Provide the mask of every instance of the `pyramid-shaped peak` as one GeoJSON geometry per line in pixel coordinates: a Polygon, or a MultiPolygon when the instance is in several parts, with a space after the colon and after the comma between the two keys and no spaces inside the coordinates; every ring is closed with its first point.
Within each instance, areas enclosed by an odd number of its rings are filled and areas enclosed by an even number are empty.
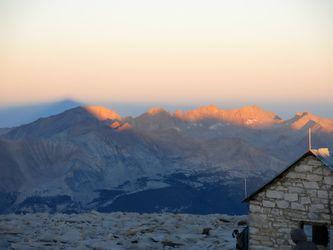
{"type": "Polygon", "coordinates": [[[164,113],[168,113],[166,110],[160,107],[153,107],[151,108],[145,113],[151,116],[154,116],[158,114],[164,113]]]}
{"type": "Polygon", "coordinates": [[[297,112],[294,117],[294,119],[298,120],[302,119],[303,120],[310,120],[317,121],[324,120],[328,120],[330,119],[323,118],[319,116],[313,114],[309,112],[297,112]]]}
{"type": "Polygon", "coordinates": [[[324,118],[321,117],[313,114],[309,112],[297,112],[295,116],[290,120],[291,122],[291,127],[298,130],[306,127],[307,126],[319,126],[321,130],[328,132],[329,132],[333,131],[333,121],[332,119],[324,118]]]}

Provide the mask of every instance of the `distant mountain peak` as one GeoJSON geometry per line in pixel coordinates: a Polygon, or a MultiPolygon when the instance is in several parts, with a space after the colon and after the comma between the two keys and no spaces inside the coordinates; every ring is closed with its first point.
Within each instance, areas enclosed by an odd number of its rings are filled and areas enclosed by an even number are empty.
{"type": "Polygon", "coordinates": [[[239,109],[238,112],[244,117],[246,117],[250,119],[256,119],[263,122],[269,122],[271,119],[272,123],[276,123],[275,122],[279,123],[283,121],[282,120],[278,115],[273,112],[267,111],[258,106],[254,105],[250,106],[245,106],[239,109]]]}
{"type": "Polygon", "coordinates": [[[159,107],[153,107],[151,108],[145,113],[151,116],[154,116],[158,114],[164,113],[168,113],[169,112],[164,109],[159,107]]]}
{"type": "Polygon", "coordinates": [[[83,106],[82,108],[88,112],[96,118],[101,121],[108,120],[120,120],[122,119],[120,115],[114,111],[112,110],[110,110],[102,106],[83,106]]]}
{"type": "Polygon", "coordinates": [[[203,112],[217,112],[221,110],[215,105],[211,104],[210,105],[204,106],[199,107],[197,110],[199,110],[203,112]]]}
{"type": "Polygon", "coordinates": [[[182,120],[194,122],[206,119],[213,119],[223,121],[234,124],[248,126],[252,127],[263,126],[270,124],[279,123],[283,121],[276,114],[272,112],[268,112],[256,106],[246,106],[239,109],[227,110],[220,109],[214,105],[210,105],[208,106],[204,106],[197,109],[192,110],[188,111],[181,111],[179,110],[174,113],[175,117],[182,120]]]}
{"type": "Polygon", "coordinates": [[[297,112],[294,117],[294,118],[291,119],[291,127],[294,129],[299,130],[305,128],[311,127],[322,130],[326,132],[332,132],[333,130],[333,120],[331,119],[323,118],[319,116],[317,116],[309,112],[297,112]]]}
{"type": "Polygon", "coordinates": [[[196,109],[185,111],[179,110],[175,111],[174,116],[177,118],[182,120],[195,122],[198,121],[205,119],[218,119],[218,120],[222,118],[223,114],[221,114],[225,111],[219,109],[217,106],[213,105],[209,105],[207,106],[202,106],[196,109]]]}

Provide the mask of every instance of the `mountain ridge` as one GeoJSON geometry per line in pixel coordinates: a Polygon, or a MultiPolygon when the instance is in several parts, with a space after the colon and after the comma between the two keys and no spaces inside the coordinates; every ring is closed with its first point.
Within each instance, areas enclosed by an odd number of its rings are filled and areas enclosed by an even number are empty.
{"type": "Polygon", "coordinates": [[[311,125],[316,130],[322,130],[325,132],[332,132],[333,130],[333,119],[323,118],[319,116],[313,114],[309,112],[297,112],[294,117],[291,119],[293,122],[291,125],[291,127],[297,130],[301,129],[305,127],[311,127],[311,125]],[[311,124],[311,122],[316,124],[318,126],[313,126],[313,124],[311,124]]]}
{"type": "MultiPolygon", "coordinates": [[[[297,112],[292,118],[284,120],[279,117],[275,112],[267,111],[255,105],[249,106],[244,106],[238,109],[221,109],[214,105],[203,106],[190,110],[177,110],[173,112],[170,112],[163,108],[159,107],[154,107],[149,109],[140,115],[132,117],[133,116],[123,117],[115,111],[104,106],[92,105],[82,105],[65,110],[62,112],[74,110],[78,108],[85,110],[97,119],[102,121],[113,120],[128,122],[133,122],[136,120],[145,119],[149,119],[152,121],[156,121],[156,115],[160,118],[178,120],[185,122],[198,122],[210,119],[236,125],[258,128],[263,128],[283,124],[288,125],[294,129],[299,130],[306,126],[306,124],[312,121],[315,130],[320,130],[324,132],[333,132],[333,119],[318,116],[308,112],[297,112]]],[[[69,103],[69,101],[65,101],[64,102],[69,103]]],[[[2,130],[5,131],[4,127],[2,130]]]]}
{"type": "Polygon", "coordinates": [[[79,106],[55,115],[39,119],[31,123],[3,131],[0,136],[0,155],[3,159],[0,163],[0,212],[69,211],[86,211],[92,208],[101,211],[171,211],[200,213],[227,212],[243,213],[247,209],[240,202],[243,197],[243,178],[247,176],[250,190],[270,178],[307,149],[307,126],[316,127],[313,134],[314,147],[333,147],[333,133],[324,126],[332,120],[304,113],[288,120],[283,120],[274,113],[265,111],[254,106],[228,111],[221,110],[215,106],[207,106],[183,112],[181,119],[175,113],[158,108],[154,108],[139,116],[133,117],[122,117],[116,112],[100,106],[79,106]],[[262,117],[263,121],[247,124],[247,120],[262,117]],[[166,200],[160,199],[154,203],[150,201],[157,197],[170,197],[166,200]],[[211,203],[218,195],[219,203],[211,203]],[[148,210],[145,204],[151,204],[148,210]],[[301,125],[295,129],[297,122],[301,125]]]}
{"type": "MultiPolygon", "coordinates": [[[[150,109],[142,115],[154,116],[159,115],[169,116],[181,120],[189,122],[199,122],[206,119],[213,119],[232,123],[236,125],[243,125],[251,127],[265,127],[277,124],[287,124],[292,122],[291,127],[296,129],[300,129],[305,126],[298,125],[298,120],[303,119],[317,123],[328,132],[333,132],[333,119],[317,116],[309,112],[297,112],[292,118],[284,120],[275,113],[270,111],[267,111],[255,105],[242,107],[238,109],[221,109],[214,105],[209,105],[207,106],[201,106],[195,109],[189,110],[188,111],[178,110],[171,112],[159,107],[155,107],[150,109]]],[[[141,116],[135,117],[133,119],[140,117],[141,116]]]]}

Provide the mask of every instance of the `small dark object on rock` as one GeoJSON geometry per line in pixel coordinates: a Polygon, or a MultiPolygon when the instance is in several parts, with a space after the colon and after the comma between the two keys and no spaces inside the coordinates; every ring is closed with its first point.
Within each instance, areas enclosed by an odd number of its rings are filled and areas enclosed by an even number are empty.
{"type": "Polygon", "coordinates": [[[160,241],[153,239],[155,238],[150,238],[152,242],[156,243],[160,241]]]}
{"type": "Polygon", "coordinates": [[[223,218],[220,218],[219,220],[220,222],[229,223],[231,221],[223,218]]]}
{"type": "Polygon", "coordinates": [[[210,230],[212,230],[212,228],[204,228],[202,232],[202,234],[207,235],[207,237],[210,233],[210,230]]]}
{"type": "Polygon", "coordinates": [[[178,243],[173,243],[175,242],[164,240],[166,241],[163,241],[161,242],[164,248],[165,247],[167,246],[175,248],[176,247],[182,246],[184,244],[178,243]]]}
{"type": "Polygon", "coordinates": [[[44,243],[43,246],[54,246],[50,243],[44,243]]]}
{"type": "Polygon", "coordinates": [[[135,240],[131,241],[131,243],[136,244],[138,243],[138,240],[135,240]]]}
{"type": "Polygon", "coordinates": [[[238,226],[243,226],[247,225],[247,221],[246,220],[242,220],[238,222],[238,226]]]}

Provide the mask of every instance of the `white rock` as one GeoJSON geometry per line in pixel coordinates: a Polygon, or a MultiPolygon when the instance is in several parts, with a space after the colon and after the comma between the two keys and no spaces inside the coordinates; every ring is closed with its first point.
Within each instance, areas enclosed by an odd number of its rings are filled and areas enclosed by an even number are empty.
{"type": "Polygon", "coordinates": [[[278,200],[276,203],[278,208],[283,208],[284,209],[289,207],[289,202],[288,202],[284,200],[278,200]]]}
{"type": "Polygon", "coordinates": [[[305,182],[303,183],[305,188],[310,189],[319,189],[318,184],[317,182],[305,182]]]}
{"type": "Polygon", "coordinates": [[[294,193],[285,193],[284,198],[285,200],[290,201],[297,201],[298,199],[298,194],[294,193]]]}
{"type": "Polygon", "coordinates": [[[294,202],[291,203],[291,208],[296,210],[300,210],[305,211],[305,209],[304,205],[294,202]]]}
{"type": "Polygon", "coordinates": [[[264,200],[263,202],[263,206],[266,207],[271,208],[275,207],[275,203],[273,202],[264,200]]]}
{"type": "Polygon", "coordinates": [[[333,176],[327,176],[329,177],[324,177],[324,183],[329,185],[333,185],[333,176]]]}
{"type": "Polygon", "coordinates": [[[318,198],[322,198],[327,199],[328,197],[328,192],[324,190],[318,190],[318,198]]]}
{"type": "Polygon", "coordinates": [[[267,190],[266,192],[266,196],[269,198],[280,199],[282,199],[284,195],[284,193],[280,191],[267,190]]]}

